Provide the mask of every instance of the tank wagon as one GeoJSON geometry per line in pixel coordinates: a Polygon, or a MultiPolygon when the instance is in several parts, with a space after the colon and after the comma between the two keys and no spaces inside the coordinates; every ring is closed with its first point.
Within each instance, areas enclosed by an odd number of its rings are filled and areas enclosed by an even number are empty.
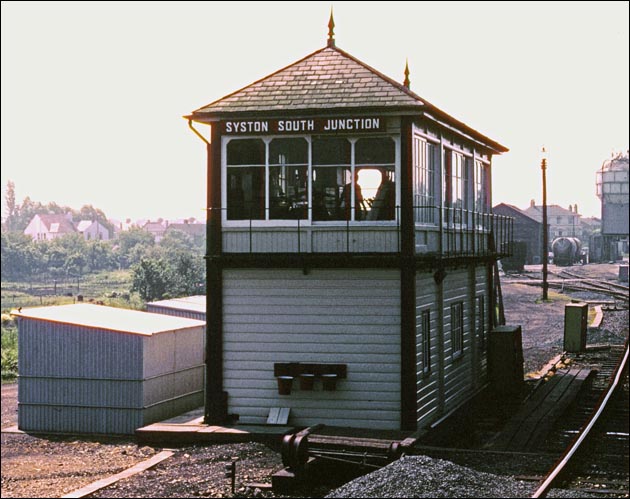
{"type": "Polygon", "coordinates": [[[580,261],[581,257],[581,242],[578,238],[572,237],[563,237],[565,236],[555,238],[552,243],[552,249],[554,257],[552,262],[557,265],[566,266],[572,265],[580,261]]]}

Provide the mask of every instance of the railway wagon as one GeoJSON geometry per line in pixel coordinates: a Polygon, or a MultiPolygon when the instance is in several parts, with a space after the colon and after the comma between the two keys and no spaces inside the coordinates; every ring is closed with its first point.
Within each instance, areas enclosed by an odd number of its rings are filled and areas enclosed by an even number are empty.
{"type": "Polygon", "coordinates": [[[558,237],[553,240],[551,246],[554,258],[553,260],[554,264],[562,266],[569,266],[581,261],[581,251],[582,245],[580,239],[573,237],[562,237],[558,237]]]}
{"type": "Polygon", "coordinates": [[[508,218],[494,215],[490,206],[492,156],[506,152],[507,148],[435,107],[413,92],[408,78],[398,83],[336,46],[331,16],[327,45],[295,62],[184,117],[207,151],[207,365],[205,423],[218,425],[230,420],[263,425],[277,409],[288,409],[289,424],[409,430],[429,426],[469,398],[488,381],[486,338],[495,322],[495,263],[512,249],[508,218]]]}

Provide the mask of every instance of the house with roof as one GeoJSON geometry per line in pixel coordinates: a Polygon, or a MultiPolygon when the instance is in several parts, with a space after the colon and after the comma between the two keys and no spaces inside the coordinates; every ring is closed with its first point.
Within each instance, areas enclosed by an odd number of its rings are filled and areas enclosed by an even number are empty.
{"type": "Polygon", "coordinates": [[[77,230],[72,221],[72,213],[65,214],[36,214],[31,220],[24,230],[24,234],[30,236],[36,241],[50,240],[70,234],[76,234],[77,230]]]}
{"type": "MultiPolygon", "coordinates": [[[[581,216],[578,212],[578,208],[577,204],[571,205],[566,209],[556,204],[547,205],[547,220],[549,232],[549,236],[548,240],[550,244],[557,237],[571,237],[582,238],[582,230],[580,220],[581,216]]],[[[522,211],[532,218],[542,223],[542,205],[536,205],[534,200],[531,200],[530,206],[522,211]]]]}
{"type": "Polygon", "coordinates": [[[164,236],[168,223],[161,221],[151,222],[153,221],[148,221],[142,225],[142,229],[150,233],[154,238],[155,243],[159,243],[164,236]]]}
{"type": "Polygon", "coordinates": [[[179,231],[184,233],[191,237],[194,241],[201,242],[205,241],[206,233],[206,223],[191,223],[185,222],[183,223],[169,223],[166,228],[165,233],[172,231],[179,231]]]}
{"type": "Polygon", "coordinates": [[[99,222],[95,220],[94,221],[88,220],[81,220],[76,226],[77,232],[83,235],[85,240],[109,240],[110,238],[109,230],[99,222]]]}
{"type": "Polygon", "coordinates": [[[522,210],[513,205],[505,203],[499,203],[493,207],[493,213],[510,217],[513,219],[513,241],[515,245],[522,245],[524,249],[523,264],[529,265],[541,263],[542,246],[542,222],[535,219],[522,210]]]}
{"type": "Polygon", "coordinates": [[[492,378],[487,349],[489,332],[500,320],[497,316],[496,260],[509,255],[511,219],[492,213],[491,194],[492,157],[509,149],[433,105],[411,90],[408,67],[401,84],[336,46],[332,18],[325,47],[183,117],[207,150],[207,310],[205,423],[221,424],[234,419],[246,424],[264,424],[275,407],[288,409],[290,424],[409,430],[427,427],[467,401],[492,378]]]}

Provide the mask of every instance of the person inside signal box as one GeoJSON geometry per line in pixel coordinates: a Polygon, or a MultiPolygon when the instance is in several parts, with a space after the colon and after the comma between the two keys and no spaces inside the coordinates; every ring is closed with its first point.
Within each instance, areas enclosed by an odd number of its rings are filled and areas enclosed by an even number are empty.
{"type": "MultiPolygon", "coordinates": [[[[350,182],[345,184],[343,188],[340,200],[340,214],[343,219],[350,220],[351,198],[352,183],[350,182]]],[[[355,172],[354,184],[355,198],[354,196],[355,216],[354,220],[362,220],[365,208],[361,188],[358,182],[359,170],[355,172]]]]}

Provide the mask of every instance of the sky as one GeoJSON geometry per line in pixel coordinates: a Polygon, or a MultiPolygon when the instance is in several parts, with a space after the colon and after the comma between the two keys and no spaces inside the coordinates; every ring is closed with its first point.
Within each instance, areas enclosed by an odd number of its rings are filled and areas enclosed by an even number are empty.
{"type": "Polygon", "coordinates": [[[305,57],[326,45],[329,15],[333,7],[336,46],[400,83],[408,60],[412,90],[427,101],[510,149],[493,160],[493,204],[504,202],[526,209],[532,199],[542,202],[541,148],[547,148],[547,203],[567,207],[576,203],[582,216],[601,216],[600,202],[595,194],[595,172],[612,153],[629,150],[629,69],[628,2],[138,2],[51,2],[1,1],[1,145],[2,217],[6,211],[5,195],[8,181],[13,181],[18,204],[25,198],[78,209],[90,204],[115,220],[205,218],[206,180],[206,151],[204,143],[190,130],[183,116],[305,57]]]}

